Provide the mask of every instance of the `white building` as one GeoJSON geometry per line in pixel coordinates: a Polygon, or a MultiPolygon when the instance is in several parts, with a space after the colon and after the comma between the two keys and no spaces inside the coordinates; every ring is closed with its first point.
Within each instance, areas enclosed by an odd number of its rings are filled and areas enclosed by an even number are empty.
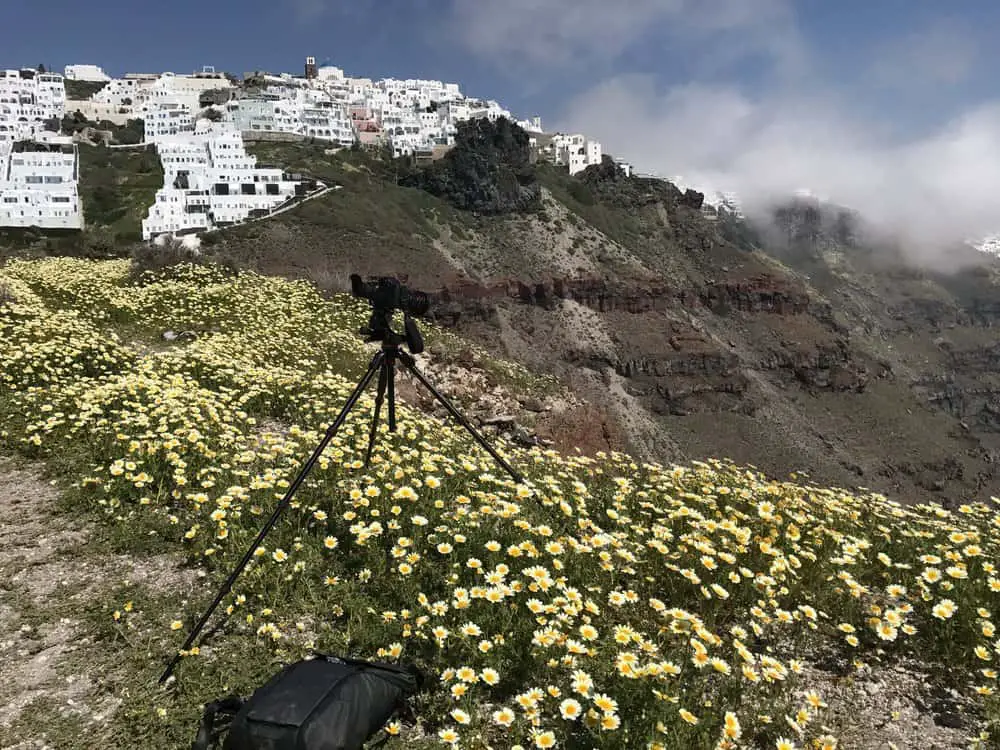
{"type": "Polygon", "coordinates": [[[603,154],[601,144],[597,141],[588,139],[582,134],[565,135],[557,133],[552,137],[550,145],[548,146],[549,156],[556,165],[566,166],[571,175],[576,174],[589,166],[601,163],[603,154]]]}
{"type": "Polygon", "coordinates": [[[165,71],[145,92],[142,104],[155,110],[162,103],[176,103],[186,107],[193,113],[199,111],[201,95],[212,90],[227,90],[233,88],[232,84],[223,73],[216,73],[209,65],[200,72],[184,76],[165,71]]]}
{"type": "Polygon", "coordinates": [[[123,79],[111,79],[102,89],[92,96],[91,100],[100,103],[113,105],[119,107],[129,107],[136,106],[145,100],[147,90],[158,80],[159,76],[147,74],[127,74],[123,79]]]}
{"type": "Polygon", "coordinates": [[[538,115],[531,118],[523,120],[519,120],[516,124],[526,132],[531,133],[543,133],[544,131],[541,123],[541,119],[538,115]]]}
{"type": "Polygon", "coordinates": [[[49,229],[81,229],[83,225],[82,213],[78,193],[79,166],[77,148],[70,137],[47,135],[43,142],[21,141],[0,145],[0,226],[49,229]]]}
{"type": "Polygon", "coordinates": [[[51,119],[61,119],[65,112],[65,85],[62,75],[47,73],[40,73],[32,69],[0,70],[0,137],[0,142],[30,139],[45,130],[44,124],[51,119]]]}
{"type": "Polygon", "coordinates": [[[232,100],[225,105],[227,115],[239,131],[248,133],[253,131],[297,134],[301,125],[297,109],[290,100],[283,99],[276,94],[265,93],[259,96],[232,100]]]}
{"type": "Polygon", "coordinates": [[[80,65],[67,65],[64,69],[64,76],[66,80],[93,82],[104,82],[112,79],[105,73],[101,67],[93,65],[82,64],[80,65]]]}
{"type": "Polygon", "coordinates": [[[68,99],[66,109],[67,113],[72,114],[79,111],[87,120],[95,122],[109,121],[119,126],[123,126],[136,117],[131,107],[124,107],[87,100],[78,100],[68,99]]]}
{"type": "Polygon", "coordinates": [[[143,107],[144,143],[157,143],[186,134],[193,134],[195,130],[195,121],[190,109],[180,103],[160,101],[157,108],[143,107]]]}
{"type": "MultiPolygon", "coordinates": [[[[206,91],[233,89],[232,84],[224,74],[215,72],[209,65],[201,71],[188,75],[180,75],[169,72],[158,74],[127,74],[123,79],[112,79],[90,99],[95,105],[104,105],[103,112],[112,112],[119,118],[163,121],[162,128],[158,125],[151,128],[147,122],[147,132],[163,133],[169,136],[174,121],[182,115],[165,113],[186,111],[188,118],[193,118],[200,110],[201,97],[206,91]]],[[[110,116],[105,119],[117,121],[110,116]]],[[[81,112],[88,113],[77,105],[81,112]]]]}
{"type": "Polygon", "coordinates": [[[356,140],[358,135],[343,103],[335,101],[326,91],[294,87],[268,87],[260,96],[233,100],[224,105],[227,115],[241,132],[250,133],[255,131],[293,134],[328,141],[339,146],[351,146],[356,140]]]}
{"type": "Polygon", "coordinates": [[[148,240],[165,233],[201,231],[242,222],[248,219],[266,215],[291,198],[304,193],[305,183],[289,179],[280,168],[257,168],[256,157],[246,153],[240,132],[232,129],[232,124],[212,123],[201,120],[195,134],[161,139],[156,145],[164,170],[164,187],[157,192],[155,201],[142,224],[143,239],[148,240]]]}
{"type": "Polygon", "coordinates": [[[514,119],[510,111],[505,109],[496,101],[490,100],[486,102],[473,103],[468,116],[472,119],[487,119],[493,122],[501,118],[505,118],[510,120],[514,119]]]}

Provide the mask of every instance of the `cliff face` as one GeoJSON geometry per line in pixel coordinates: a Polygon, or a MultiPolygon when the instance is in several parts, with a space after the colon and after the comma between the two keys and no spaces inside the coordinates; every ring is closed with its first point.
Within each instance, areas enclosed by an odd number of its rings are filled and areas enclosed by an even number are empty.
{"type": "MultiPolygon", "coordinates": [[[[996,269],[971,266],[956,275],[917,269],[897,251],[865,246],[851,214],[789,208],[765,231],[723,215],[706,215],[700,195],[663,182],[626,178],[606,164],[573,178],[549,167],[533,167],[541,193],[531,211],[476,216],[419,189],[399,187],[383,167],[356,161],[339,173],[337,161],[325,156],[329,178],[346,187],[282,217],[229,235],[220,248],[269,272],[308,276],[332,290],[345,291],[348,273],[400,275],[413,287],[434,291],[431,319],[535,370],[554,375],[591,406],[546,427],[562,446],[575,441],[588,449],[623,448],[660,461],[727,455],[781,477],[798,470],[825,484],[871,487],[904,501],[983,500],[1000,491],[1000,379],[994,376],[1000,355],[992,334],[1000,319],[996,269]]],[[[308,164],[319,156],[270,154],[271,161],[308,164]]]]}

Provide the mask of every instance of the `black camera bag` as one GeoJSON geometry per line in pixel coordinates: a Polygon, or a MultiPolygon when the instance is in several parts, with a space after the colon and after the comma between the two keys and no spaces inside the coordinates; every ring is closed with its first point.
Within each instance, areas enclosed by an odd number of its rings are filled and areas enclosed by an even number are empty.
{"type": "Polygon", "coordinates": [[[232,698],[206,705],[202,726],[192,750],[207,748],[223,733],[214,728],[219,713],[233,715],[221,750],[358,750],[394,716],[413,719],[406,700],[419,690],[423,678],[416,670],[390,664],[316,654],[316,658],[301,661],[288,665],[244,701],[232,698]]]}

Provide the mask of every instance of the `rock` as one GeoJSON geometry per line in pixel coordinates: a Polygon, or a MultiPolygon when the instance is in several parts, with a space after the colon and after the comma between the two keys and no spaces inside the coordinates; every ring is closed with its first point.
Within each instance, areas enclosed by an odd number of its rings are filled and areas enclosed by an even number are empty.
{"type": "Polygon", "coordinates": [[[938,726],[954,729],[965,729],[966,723],[962,716],[956,711],[947,710],[934,714],[934,723],[938,726]]]}
{"type": "Polygon", "coordinates": [[[176,339],[178,335],[173,331],[169,330],[162,333],[162,338],[167,341],[172,341],[176,339]]]}
{"type": "Polygon", "coordinates": [[[548,410],[541,400],[533,396],[520,396],[518,401],[524,409],[535,413],[546,411],[548,410]]]}
{"type": "Polygon", "coordinates": [[[494,416],[483,418],[481,421],[484,426],[502,426],[511,427],[515,425],[515,417],[511,415],[501,415],[499,416],[494,416]]]}

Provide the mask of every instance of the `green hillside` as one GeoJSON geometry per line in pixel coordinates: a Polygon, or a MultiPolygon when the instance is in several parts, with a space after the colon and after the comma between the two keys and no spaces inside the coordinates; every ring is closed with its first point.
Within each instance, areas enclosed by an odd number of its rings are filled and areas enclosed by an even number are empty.
{"type": "Polygon", "coordinates": [[[498,444],[527,478],[516,485],[460,429],[404,406],[397,435],[382,434],[370,469],[359,461],[368,426],[364,412],[351,418],[226,602],[228,617],[181,665],[173,688],[157,689],[156,677],[342,403],[367,356],[353,332],[367,311],[353,298],[324,299],[311,284],[205,266],[179,266],[131,282],[128,261],[53,260],[9,263],[0,270],[0,434],[4,450],[45,462],[64,495],[64,512],[93,518],[102,532],[93,543],[72,548],[80,575],[103,549],[138,559],[163,554],[177,563],[144,582],[121,573],[80,601],[32,596],[13,561],[0,561],[0,576],[15,613],[4,630],[23,635],[57,622],[80,629],[75,650],[55,660],[60,679],[85,677],[76,707],[111,691],[123,701],[97,719],[64,710],[65,700],[37,695],[7,730],[4,742],[43,738],[58,748],[189,746],[202,702],[233,692],[247,693],[284,662],[312,649],[416,662],[432,676],[417,704],[418,727],[393,726],[389,747],[565,747],[569,748],[866,747],[870,737],[891,737],[899,711],[875,697],[925,690],[927,728],[913,720],[909,740],[931,736],[938,714],[958,715],[961,735],[987,744],[997,718],[994,605],[999,587],[995,506],[971,503],[951,512],[930,504],[906,507],[880,496],[819,487],[803,477],[782,482],[720,459],[682,464],[636,460],[621,452],[577,455],[498,444]],[[187,573],[198,573],[185,597],[172,595],[167,582],[187,573]],[[164,330],[191,330],[196,337],[163,340],[164,330]]]}

